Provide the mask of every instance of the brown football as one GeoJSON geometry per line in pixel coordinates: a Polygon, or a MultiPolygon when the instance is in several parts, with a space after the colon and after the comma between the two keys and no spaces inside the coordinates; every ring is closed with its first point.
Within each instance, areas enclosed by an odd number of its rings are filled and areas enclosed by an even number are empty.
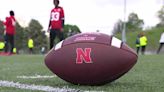
{"type": "Polygon", "coordinates": [[[45,63],[48,68],[55,74],[62,79],[66,81],[74,84],[87,85],[102,85],[113,81],[119,78],[126,73],[134,66],[137,61],[138,57],[135,51],[118,39],[112,36],[100,33],[80,33],[66,39],[60,42],[52,49],[48,53],[45,58],[45,63]]]}

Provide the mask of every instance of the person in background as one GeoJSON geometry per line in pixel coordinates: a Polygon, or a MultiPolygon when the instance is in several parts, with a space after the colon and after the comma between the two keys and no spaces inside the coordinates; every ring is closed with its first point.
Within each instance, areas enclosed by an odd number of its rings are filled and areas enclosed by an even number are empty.
{"type": "Polygon", "coordinates": [[[14,46],[13,50],[13,54],[17,54],[17,50],[14,46]]]}
{"type": "Polygon", "coordinates": [[[33,54],[34,42],[32,38],[30,36],[28,39],[28,42],[29,54],[33,54]]]}
{"type": "Polygon", "coordinates": [[[141,32],[140,35],[140,42],[141,52],[143,56],[145,53],[146,48],[147,44],[147,37],[146,37],[144,32],[141,32]]]}
{"type": "Polygon", "coordinates": [[[159,54],[159,53],[162,48],[164,44],[164,31],[161,35],[159,42],[160,43],[159,47],[157,51],[157,54],[159,54]]]}
{"type": "Polygon", "coordinates": [[[45,54],[45,50],[46,50],[44,46],[41,48],[41,53],[44,54],[45,54]]]}
{"type": "Polygon", "coordinates": [[[63,8],[59,6],[59,0],[53,0],[53,3],[55,7],[51,10],[50,19],[48,28],[48,32],[50,32],[50,49],[53,48],[54,44],[54,39],[55,41],[56,36],[58,36],[61,42],[64,38],[63,30],[64,28],[64,12],[63,8]]]}
{"type": "Polygon", "coordinates": [[[15,16],[14,11],[11,10],[9,13],[11,15],[8,17],[6,17],[6,21],[4,22],[3,23],[5,27],[4,36],[5,34],[5,52],[9,54],[12,54],[13,53],[14,43],[15,28],[16,26],[16,20],[14,16],[14,14],[15,16]],[[10,49],[9,47],[10,44],[10,49]],[[9,53],[7,52],[10,51],[9,53]]]}
{"type": "Polygon", "coordinates": [[[136,44],[135,42],[136,46],[136,51],[138,55],[140,48],[140,34],[138,34],[136,38],[136,44]]]}
{"type": "Polygon", "coordinates": [[[5,43],[4,44],[3,40],[0,39],[0,53],[4,51],[5,43]]]}

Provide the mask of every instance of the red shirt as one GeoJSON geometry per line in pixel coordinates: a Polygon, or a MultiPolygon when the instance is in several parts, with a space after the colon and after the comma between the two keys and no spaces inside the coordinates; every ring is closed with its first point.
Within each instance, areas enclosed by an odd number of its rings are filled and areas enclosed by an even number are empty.
{"type": "Polygon", "coordinates": [[[62,7],[58,7],[56,8],[55,8],[51,10],[50,18],[51,26],[50,24],[51,29],[61,29],[62,27],[62,20],[64,20],[64,11],[62,7]]]}
{"type": "Polygon", "coordinates": [[[11,17],[6,17],[6,21],[2,23],[5,25],[6,29],[7,30],[5,30],[7,34],[14,35],[15,33],[15,29],[16,21],[14,17],[15,16],[9,16],[11,17]]]}

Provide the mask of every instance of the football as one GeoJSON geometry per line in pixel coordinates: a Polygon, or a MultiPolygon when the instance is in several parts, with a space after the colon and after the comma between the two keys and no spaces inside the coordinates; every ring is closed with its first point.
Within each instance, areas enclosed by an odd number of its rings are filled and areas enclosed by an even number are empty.
{"type": "Polygon", "coordinates": [[[127,45],[118,39],[116,37],[101,33],[81,33],[70,37],[60,42],[54,46],[54,48],[49,51],[45,57],[45,63],[48,68],[55,74],[62,79],[66,81],[74,84],[83,85],[103,85],[107,83],[111,82],[119,78],[129,71],[136,64],[138,57],[135,51],[132,49],[127,45]]]}

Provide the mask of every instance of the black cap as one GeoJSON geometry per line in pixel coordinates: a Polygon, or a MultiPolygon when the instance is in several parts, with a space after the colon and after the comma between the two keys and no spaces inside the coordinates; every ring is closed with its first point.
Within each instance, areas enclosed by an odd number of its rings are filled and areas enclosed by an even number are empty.
{"type": "Polygon", "coordinates": [[[53,0],[56,1],[58,2],[59,5],[59,0],[53,0]]]}
{"type": "Polygon", "coordinates": [[[14,16],[14,11],[12,9],[10,12],[10,16],[14,16]]]}

